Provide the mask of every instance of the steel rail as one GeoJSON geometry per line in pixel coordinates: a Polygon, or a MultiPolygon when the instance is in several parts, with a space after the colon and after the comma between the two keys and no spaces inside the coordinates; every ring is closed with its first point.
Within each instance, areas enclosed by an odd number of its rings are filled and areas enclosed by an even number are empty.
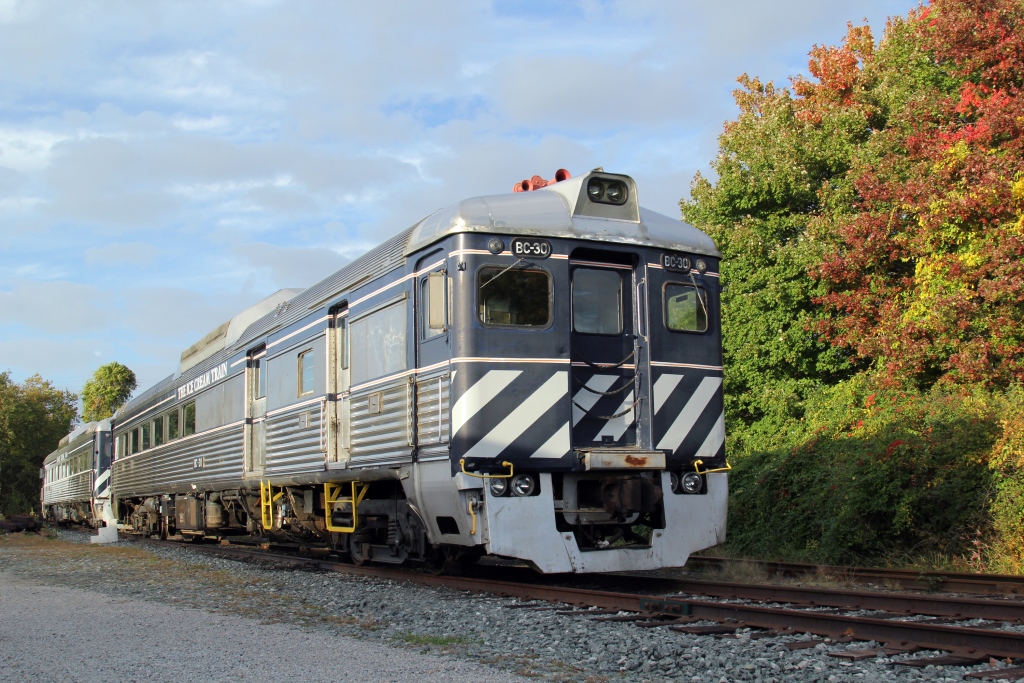
{"type": "Polygon", "coordinates": [[[1014,595],[1024,595],[1024,576],[1014,575],[959,572],[923,571],[916,570],[816,565],[798,563],[705,557],[689,557],[686,568],[719,568],[731,563],[760,567],[768,573],[789,576],[802,576],[818,574],[860,583],[890,581],[908,590],[1014,595]]]}
{"type": "Polygon", "coordinates": [[[733,621],[748,627],[811,633],[824,636],[843,637],[887,643],[912,643],[924,649],[982,653],[996,657],[1024,658],[1024,633],[1019,632],[954,626],[843,615],[804,610],[711,602],[700,600],[655,597],[637,594],[468,577],[445,576],[386,567],[349,565],[336,562],[219,546],[207,546],[162,542],[193,550],[251,559],[256,561],[409,582],[414,584],[589,607],[672,617],[690,617],[704,620],[733,621]]]}
{"type": "Polygon", "coordinates": [[[882,610],[890,612],[968,619],[978,618],[1005,621],[1024,621],[1024,601],[942,597],[927,595],[912,595],[838,589],[831,589],[676,579],[668,579],[622,574],[601,576],[597,581],[604,585],[615,585],[615,579],[638,580],[637,588],[732,599],[745,599],[769,602],[844,608],[858,610],[882,610]]]}

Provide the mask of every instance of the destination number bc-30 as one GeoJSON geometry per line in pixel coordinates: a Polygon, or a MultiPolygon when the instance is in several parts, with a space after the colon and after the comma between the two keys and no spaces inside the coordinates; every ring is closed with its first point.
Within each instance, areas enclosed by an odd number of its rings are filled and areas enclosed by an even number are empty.
{"type": "Polygon", "coordinates": [[[513,256],[523,258],[528,258],[547,259],[551,254],[551,242],[542,239],[514,238],[511,244],[511,251],[513,256]]]}
{"type": "Polygon", "coordinates": [[[689,258],[671,253],[662,253],[661,258],[661,265],[665,270],[689,273],[691,266],[691,262],[689,258]]]}

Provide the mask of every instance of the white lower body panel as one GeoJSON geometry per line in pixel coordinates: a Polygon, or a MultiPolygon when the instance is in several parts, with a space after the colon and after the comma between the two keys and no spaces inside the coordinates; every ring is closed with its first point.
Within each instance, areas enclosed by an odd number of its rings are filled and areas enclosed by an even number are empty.
{"type": "Polygon", "coordinates": [[[487,549],[489,553],[531,561],[543,573],[588,573],[654,569],[684,565],[690,554],[723,542],[725,538],[728,494],[728,479],[725,473],[707,474],[707,493],[702,495],[672,494],[668,472],[661,472],[666,528],[654,530],[650,548],[619,548],[581,551],[572,532],[560,532],[556,529],[554,504],[550,473],[540,473],[540,494],[532,497],[495,497],[487,493],[483,512],[486,519],[487,549]]]}

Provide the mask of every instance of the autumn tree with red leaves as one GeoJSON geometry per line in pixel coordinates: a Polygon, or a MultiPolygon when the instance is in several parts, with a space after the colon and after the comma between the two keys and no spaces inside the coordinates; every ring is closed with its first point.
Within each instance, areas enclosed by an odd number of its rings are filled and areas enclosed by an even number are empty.
{"type": "Polygon", "coordinates": [[[834,342],[873,364],[896,384],[910,379],[925,387],[935,382],[1007,384],[1024,379],[1024,213],[1024,97],[1024,5],[1014,0],[936,0],[900,27],[899,60],[869,60],[860,69],[838,51],[819,56],[818,82],[797,81],[796,90],[809,116],[834,106],[861,111],[873,134],[855,153],[848,178],[852,189],[849,206],[817,220],[814,229],[831,247],[811,273],[829,289],[817,299],[830,314],[819,326],[834,342]]]}
{"type": "Polygon", "coordinates": [[[935,0],[889,21],[878,44],[869,26],[850,26],[840,46],[816,46],[810,51],[809,74],[783,89],[744,74],[735,94],[740,116],[724,125],[713,181],[698,174],[681,206],[684,219],[713,235],[723,254],[723,322],[728,449],[735,464],[729,531],[740,550],[826,561],[891,558],[909,549],[957,556],[969,534],[977,558],[978,531],[991,541],[993,562],[1006,571],[1024,571],[1024,515],[1024,236],[1024,5],[1018,0],[935,0]]]}

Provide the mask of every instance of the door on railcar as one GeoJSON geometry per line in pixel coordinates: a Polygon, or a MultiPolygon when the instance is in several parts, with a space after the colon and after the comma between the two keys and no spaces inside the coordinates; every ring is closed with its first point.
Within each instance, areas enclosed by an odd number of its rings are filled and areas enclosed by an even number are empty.
{"type": "Polygon", "coordinates": [[[266,372],[267,368],[266,349],[263,345],[250,351],[247,364],[247,391],[245,437],[245,474],[255,476],[262,475],[265,465],[266,405],[267,381],[266,372]]]}
{"type": "Polygon", "coordinates": [[[330,360],[331,385],[328,390],[329,400],[329,425],[330,433],[328,441],[327,469],[344,468],[349,461],[350,407],[350,399],[348,393],[350,386],[348,319],[348,309],[346,303],[332,312],[332,328],[330,360]]]}
{"type": "Polygon", "coordinates": [[[570,257],[572,312],[570,344],[571,348],[572,439],[575,448],[602,447],[627,447],[637,445],[637,421],[641,404],[638,399],[641,388],[639,369],[640,352],[636,337],[636,292],[634,277],[637,261],[632,254],[591,249],[576,249],[570,257]]]}
{"type": "Polygon", "coordinates": [[[667,453],[670,468],[688,468],[698,459],[703,468],[724,466],[724,414],[722,384],[723,379],[717,262],[711,258],[664,251],[650,270],[650,315],[651,319],[650,356],[652,376],[652,446],[667,453]]]}

